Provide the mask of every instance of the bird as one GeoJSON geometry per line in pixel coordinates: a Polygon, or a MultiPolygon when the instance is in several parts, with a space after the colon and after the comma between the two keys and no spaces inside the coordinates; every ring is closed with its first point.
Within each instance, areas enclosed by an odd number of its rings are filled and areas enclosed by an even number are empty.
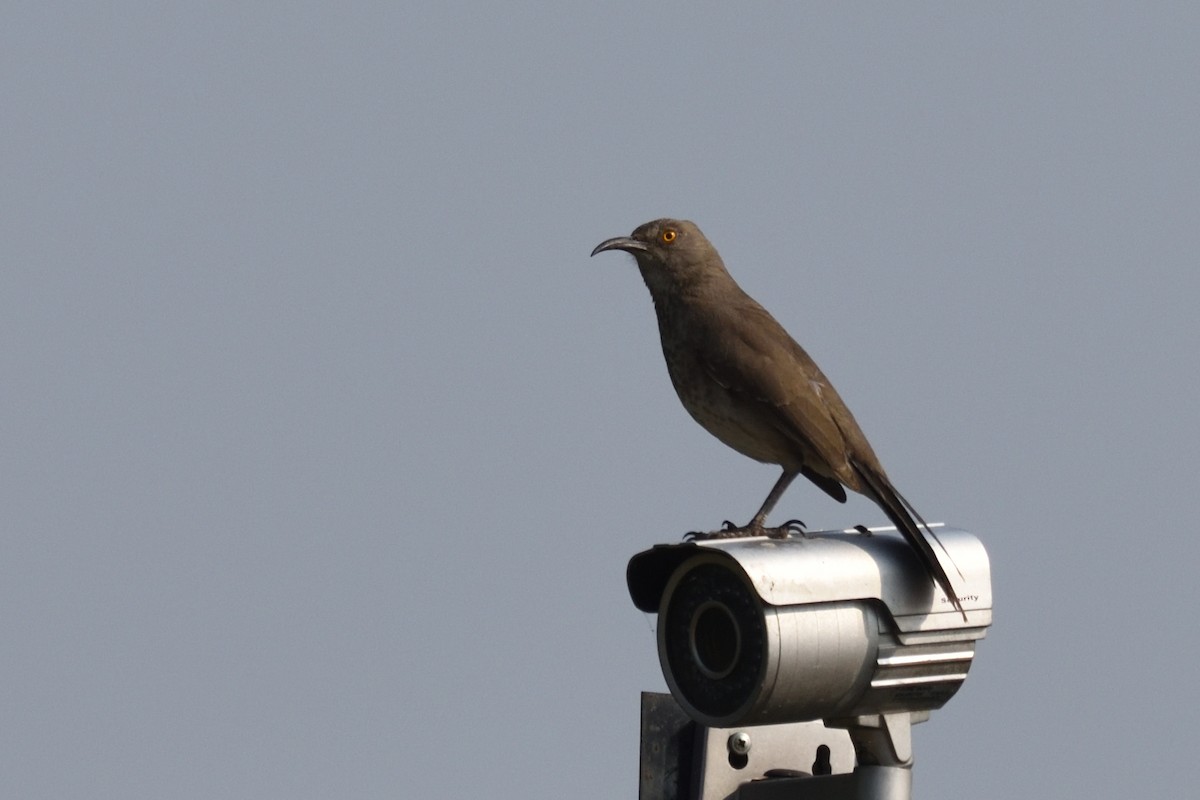
{"type": "Polygon", "coordinates": [[[787,538],[799,525],[794,520],[777,527],[766,527],[766,518],[795,478],[802,475],[838,502],[847,502],[847,488],[873,500],[915,551],[924,570],[966,619],[962,604],[926,533],[941,547],[941,543],[922,517],[894,486],[850,410],[816,363],[764,307],[747,294],[732,277],[714,246],[692,221],[664,218],[642,224],[629,235],[607,239],[595,247],[591,255],[620,250],[632,255],[653,300],[667,371],[681,403],[694,420],[724,444],[752,459],[782,467],[782,473],[748,524],[739,527],[727,521],[720,530],[692,535],[699,539],[753,536],[787,538]]]}

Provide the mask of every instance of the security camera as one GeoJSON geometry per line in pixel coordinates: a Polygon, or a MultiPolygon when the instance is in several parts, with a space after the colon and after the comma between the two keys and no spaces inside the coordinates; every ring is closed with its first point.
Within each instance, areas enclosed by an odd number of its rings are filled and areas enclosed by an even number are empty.
{"type": "Polygon", "coordinates": [[[673,696],[694,721],[716,728],[824,720],[828,726],[851,727],[869,718],[888,720],[905,713],[914,722],[946,703],[963,684],[973,660],[976,642],[984,637],[993,617],[989,562],[981,541],[966,531],[934,525],[942,550],[940,556],[966,614],[960,614],[924,571],[911,548],[893,529],[856,529],[772,538],[719,539],[656,547],[632,557],[626,579],[635,606],[658,615],[658,652],[664,676],[673,696]]]}

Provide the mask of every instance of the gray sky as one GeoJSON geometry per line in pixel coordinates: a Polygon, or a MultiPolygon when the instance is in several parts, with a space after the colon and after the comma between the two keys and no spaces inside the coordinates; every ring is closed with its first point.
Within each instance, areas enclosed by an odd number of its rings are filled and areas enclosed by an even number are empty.
{"type": "MultiPolygon", "coordinates": [[[[1151,779],[1163,797],[1191,792],[1198,646],[1195,515],[1200,447],[1196,252],[1200,251],[1200,9],[1191,4],[1137,6],[783,5],[757,12],[726,3],[494,4],[83,4],[9,5],[1,30],[0,217],[0,471],[0,769],[8,798],[315,798],[636,796],[639,690],[662,690],[651,623],[627,598],[623,567],[637,550],[728,519],[748,520],[777,475],[712,440],[680,408],[664,372],[650,300],[628,257],[587,258],[594,244],[664,214],[698,221],[740,281],[808,348],[848,401],[896,483],[924,514],[980,534],[992,557],[996,620],[961,694],[916,731],[916,790],[923,798],[1130,797],[1151,779]]],[[[797,483],[775,511],[818,529],[884,521],[865,499],[841,506],[797,483]]]]}

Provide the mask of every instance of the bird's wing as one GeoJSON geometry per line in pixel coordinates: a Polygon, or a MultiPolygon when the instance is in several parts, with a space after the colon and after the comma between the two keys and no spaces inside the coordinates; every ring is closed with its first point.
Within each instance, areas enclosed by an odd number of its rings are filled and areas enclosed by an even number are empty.
{"type": "MultiPolygon", "coordinates": [[[[697,316],[707,322],[699,333],[707,339],[697,351],[703,354],[702,363],[710,377],[732,394],[768,413],[777,428],[796,443],[811,471],[833,477],[857,490],[861,481],[849,464],[849,457],[861,453],[863,460],[874,463],[876,459],[853,417],[836,391],[815,363],[767,311],[747,297],[748,303],[725,304],[709,313],[697,316]]],[[[814,480],[833,495],[829,488],[814,480]]]]}

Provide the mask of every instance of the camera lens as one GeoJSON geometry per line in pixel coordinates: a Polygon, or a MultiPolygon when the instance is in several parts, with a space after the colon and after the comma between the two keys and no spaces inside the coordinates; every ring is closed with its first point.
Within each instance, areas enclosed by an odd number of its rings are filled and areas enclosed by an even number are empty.
{"type": "Polygon", "coordinates": [[[708,601],[696,609],[691,620],[690,635],[692,654],[701,673],[711,679],[722,679],[730,673],[738,660],[741,644],[740,630],[729,608],[720,602],[708,601]]]}
{"type": "Polygon", "coordinates": [[[750,702],[757,692],[762,673],[766,644],[764,627],[757,600],[750,587],[732,572],[709,560],[697,564],[681,575],[667,602],[669,606],[659,617],[660,641],[667,664],[668,680],[694,708],[714,717],[729,715],[750,702]]]}

